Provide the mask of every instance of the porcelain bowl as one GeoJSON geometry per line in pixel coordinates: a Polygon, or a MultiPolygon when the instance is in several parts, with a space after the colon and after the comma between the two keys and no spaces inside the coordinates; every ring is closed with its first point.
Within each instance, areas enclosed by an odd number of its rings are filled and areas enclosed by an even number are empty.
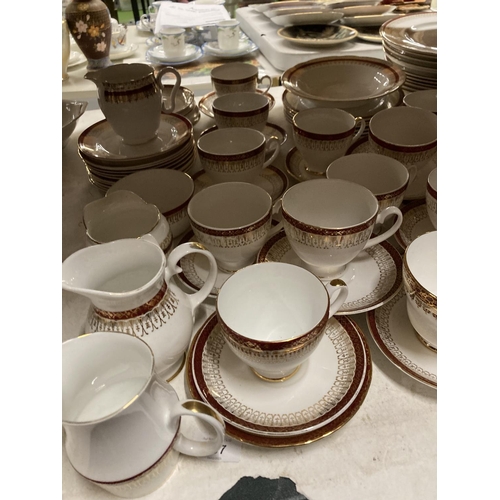
{"type": "Polygon", "coordinates": [[[404,72],[396,65],[390,62],[374,58],[350,56],[334,56],[313,59],[298,64],[286,70],[282,76],[282,83],[285,88],[298,96],[315,101],[334,103],[352,106],[373,103],[374,99],[380,98],[402,87],[406,77],[404,72]]]}
{"type": "Polygon", "coordinates": [[[80,101],[62,100],[62,146],[63,148],[67,145],[69,138],[75,129],[78,120],[83,114],[87,108],[88,102],[84,101],[80,101]]]}

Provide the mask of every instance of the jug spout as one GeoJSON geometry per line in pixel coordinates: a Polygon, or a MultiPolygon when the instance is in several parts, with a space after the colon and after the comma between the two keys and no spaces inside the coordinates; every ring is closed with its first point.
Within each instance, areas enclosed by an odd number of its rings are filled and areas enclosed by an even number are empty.
{"type": "Polygon", "coordinates": [[[99,76],[100,72],[99,70],[93,70],[95,71],[90,71],[85,74],[84,77],[84,78],[92,81],[97,85],[99,84],[100,80],[99,76]]]}
{"type": "Polygon", "coordinates": [[[166,264],[165,255],[158,245],[143,239],[135,239],[129,238],[93,246],[82,249],[69,256],[62,264],[62,289],[90,298],[95,307],[105,311],[123,311],[133,309],[155,296],[163,284],[164,271],[166,264]]]}

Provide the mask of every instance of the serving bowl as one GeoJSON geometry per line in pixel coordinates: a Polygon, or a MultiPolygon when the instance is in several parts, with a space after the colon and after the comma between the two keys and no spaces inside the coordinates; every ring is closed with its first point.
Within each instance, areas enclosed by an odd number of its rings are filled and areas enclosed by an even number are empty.
{"type": "Polygon", "coordinates": [[[69,138],[75,129],[78,120],[83,114],[87,108],[88,102],[82,101],[62,100],[62,146],[63,148],[67,145],[69,138]]]}
{"type": "Polygon", "coordinates": [[[399,89],[405,83],[405,72],[393,63],[375,58],[352,56],[333,56],[313,59],[298,64],[286,70],[282,76],[282,84],[288,91],[319,104],[324,102],[351,106],[367,104],[399,89]]]}

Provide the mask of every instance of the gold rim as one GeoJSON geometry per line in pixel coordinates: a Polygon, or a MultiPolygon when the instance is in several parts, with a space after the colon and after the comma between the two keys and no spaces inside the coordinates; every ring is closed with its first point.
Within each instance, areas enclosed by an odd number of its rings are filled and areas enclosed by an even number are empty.
{"type": "Polygon", "coordinates": [[[173,375],[172,375],[165,381],[168,383],[170,382],[177,377],[184,367],[186,362],[186,352],[184,352],[181,362],[178,368],[173,375]]]}

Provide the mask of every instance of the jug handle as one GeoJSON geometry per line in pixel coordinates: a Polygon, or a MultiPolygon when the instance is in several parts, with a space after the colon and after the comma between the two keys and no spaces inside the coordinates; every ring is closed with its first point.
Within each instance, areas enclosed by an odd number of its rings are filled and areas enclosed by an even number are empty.
{"type": "Polygon", "coordinates": [[[176,247],[170,254],[167,260],[167,264],[165,270],[165,280],[167,284],[173,275],[181,273],[183,269],[177,265],[180,259],[187,255],[194,253],[202,254],[208,258],[210,267],[208,276],[202,288],[193,294],[186,294],[187,297],[193,311],[202,303],[211,292],[215,284],[218,272],[216,260],[213,255],[200,244],[195,242],[187,242],[176,247]]]}
{"type": "Polygon", "coordinates": [[[173,112],[175,107],[175,99],[178,91],[180,87],[181,80],[181,76],[176,69],[170,66],[167,66],[159,71],[156,77],[159,86],[161,91],[163,91],[163,84],[161,80],[164,74],[168,73],[172,73],[176,78],[176,82],[174,85],[172,92],[170,96],[170,106],[167,108],[165,105],[165,101],[162,97],[162,112],[169,114],[173,112]]]}

